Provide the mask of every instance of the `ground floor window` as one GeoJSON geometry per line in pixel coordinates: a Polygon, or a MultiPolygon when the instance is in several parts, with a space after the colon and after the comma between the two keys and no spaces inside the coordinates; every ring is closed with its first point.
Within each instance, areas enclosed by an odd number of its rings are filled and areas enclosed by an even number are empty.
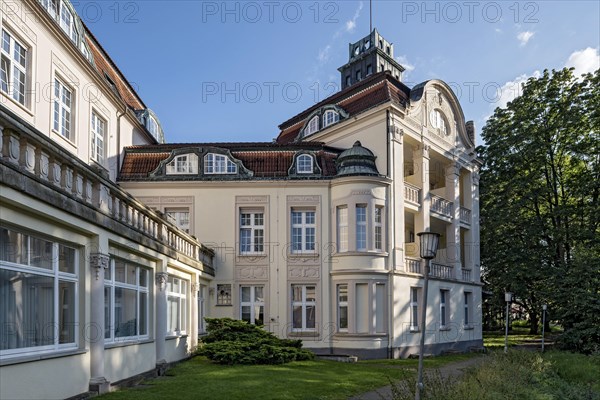
{"type": "Polygon", "coordinates": [[[75,347],[77,343],[78,263],[78,252],[75,248],[35,234],[30,235],[8,227],[0,227],[0,355],[5,356],[30,352],[51,351],[67,347],[75,347]]]}
{"type": "Polygon", "coordinates": [[[149,272],[146,268],[119,258],[111,258],[109,269],[105,272],[105,337],[106,341],[135,339],[148,336],[149,292],[149,272]]]}
{"type": "Polygon", "coordinates": [[[240,286],[240,318],[249,323],[257,325],[264,325],[264,310],[265,306],[264,297],[264,286],[240,286]]]}
{"type": "Polygon", "coordinates": [[[337,331],[341,333],[362,334],[383,334],[387,332],[387,290],[385,282],[376,282],[364,280],[362,281],[350,281],[337,284],[337,331]]]}
{"type": "Polygon", "coordinates": [[[472,323],[471,311],[472,309],[472,293],[470,292],[464,292],[464,326],[466,327],[470,327],[472,323]]]}
{"type": "Polygon", "coordinates": [[[411,287],[410,290],[410,329],[414,331],[419,331],[419,299],[421,295],[420,293],[421,289],[418,287],[411,287]]]}
{"type": "Polygon", "coordinates": [[[166,291],[167,297],[167,335],[178,335],[185,334],[187,330],[187,297],[189,282],[175,276],[169,276],[167,282],[167,287],[166,291]]]}
{"type": "Polygon", "coordinates": [[[206,301],[207,285],[200,285],[198,292],[198,334],[202,334],[206,333],[206,324],[204,319],[206,316],[206,301]]]}
{"type": "Polygon", "coordinates": [[[443,288],[440,292],[440,329],[444,329],[448,326],[449,322],[449,312],[448,303],[449,291],[444,289],[443,288]]]}
{"type": "Polygon", "coordinates": [[[292,285],[292,330],[297,331],[315,330],[316,326],[316,285],[292,285]]]}

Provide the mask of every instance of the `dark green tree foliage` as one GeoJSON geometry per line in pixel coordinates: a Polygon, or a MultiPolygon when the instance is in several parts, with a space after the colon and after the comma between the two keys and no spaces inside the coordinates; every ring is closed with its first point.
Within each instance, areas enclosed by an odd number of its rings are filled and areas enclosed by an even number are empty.
{"type": "Polygon", "coordinates": [[[538,78],[530,78],[523,87],[522,94],[502,109],[498,107],[483,129],[482,136],[486,145],[477,149],[484,163],[481,173],[481,255],[484,280],[493,291],[498,303],[503,301],[503,291],[508,290],[515,294],[516,302],[530,315],[532,334],[537,331],[543,304],[548,304],[549,316],[564,326],[563,344],[583,352],[600,352],[600,71],[577,78],[569,68],[558,71],[546,72],[538,78]]]}
{"type": "Polygon", "coordinates": [[[217,363],[230,365],[237,364],[281,364],[293,361],[309,360],[314,357],[313,353],[302,348],[302,340],[296,340],[280,339],[258,326],[250,324],[244,321],[235,320],[228,318],[206,318],[208,335],[202,339],[202,344],[198,353],[206,356],[211,360],[217,363]]]}

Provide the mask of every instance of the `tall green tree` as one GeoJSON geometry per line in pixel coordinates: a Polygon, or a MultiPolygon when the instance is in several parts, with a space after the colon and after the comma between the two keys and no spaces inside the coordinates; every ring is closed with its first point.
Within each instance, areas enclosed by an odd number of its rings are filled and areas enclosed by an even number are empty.
{"type": "Polygon", "coordinates": [[[600,209],[600,70],[582,77],[575,77],[571,68],[558,71],[546,71],[538,78],[530,78],[522,89],[522,94],[503,108],[497,108],[483,129],[482,136],[486,144],[478,149],[484,162],[481,173],[481,244],[484,279],[496,294],[508,290],[515,294],[515,300],[529,315],[532,333],[537,332],[542,304],[549,304],[552,318],[561,321],[567,330],[566,335],[588,344],[578,345],[573,341],[565,341],[584,351],[600,346],[600,209]]]}

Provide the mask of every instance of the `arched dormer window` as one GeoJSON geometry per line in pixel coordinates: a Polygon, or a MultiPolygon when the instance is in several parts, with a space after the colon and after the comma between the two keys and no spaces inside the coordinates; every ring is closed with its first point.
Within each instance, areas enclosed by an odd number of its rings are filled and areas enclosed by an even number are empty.
{"type": "Polygon", "coordinates": [[[314,161],[312,156],[308,154],[303,154],[299,156],[298,156],[296,160],[296,173],[301,174],[312,174],[313,172],[313,163],[314,161]]]}
{"type": "Polygon", "coordinates": [[[204,156],[204,174],[236,174],[238,171],[237,166],[234,162],[230,160],[228,156],[220,154],[213,153],[209,153],[204,156]]]}
{"type": "Polygon", "coordinates": [[[166,166],[166,175],[189,174],[198,174],[198,155],[189,153],[191,154],[186,154],[177,156],[170,162],[166,166]]]}
{"type": "Polygon", "coordinates": [[[326,110],[323,116],[323,128],[324,128],[338,122],[340,118],[339,113],[333,110],[326,110]]]}
{"type": "Polygon", "coordinates": [[[309,122],[305,130],[304,135],[305,136],[307,136],[317,132],[319,129],[319,116],[314,116],[309,122]]]}
{"type": "Polygon", "coordinates": [[[443,135],[447,135],[449,133],[448,130],[446,121],[442,113],[437,108],[430,113],[430,121],[433,128],[438,129],[443,135]]]}

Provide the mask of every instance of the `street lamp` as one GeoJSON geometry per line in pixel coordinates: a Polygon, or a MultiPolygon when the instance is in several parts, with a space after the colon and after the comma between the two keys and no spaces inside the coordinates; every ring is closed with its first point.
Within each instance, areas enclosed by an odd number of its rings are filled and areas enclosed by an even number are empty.
{"type": "Polygon", "coordinates": [[[421,232],[416,234],[420,239],[420,257],[426,260],[426,267],[424,273],[424,283],[422,301],[422,305],[420,325],[421,334],[419,351],[418,374],[415,396],[415,400],[420,400],[422,391],[424,387],[423,382],[423,365],[424,349],[426,322],[427,299],[428,293],[428,278],[430,267],[431,259],[435,258],[438,247],[440,234],[432,232],[421,232]]]}
{"type": "Polygon", "coordinates": [[[545,320],[546,316],[547,304],[543,304],[542,307],[543,311],[543,315],[542,334],[542,353],[544,352],[545,338],[545,320]]]}
{"type": "Polygon", "coordinates": [[[509,312],[509,305],[512,300],[512,293],[508,292],[505,293],[506,309],[506,315],[505,334],[505,338],[504,353],[507,353],[508,347],[508,342],[509,312]]]}

